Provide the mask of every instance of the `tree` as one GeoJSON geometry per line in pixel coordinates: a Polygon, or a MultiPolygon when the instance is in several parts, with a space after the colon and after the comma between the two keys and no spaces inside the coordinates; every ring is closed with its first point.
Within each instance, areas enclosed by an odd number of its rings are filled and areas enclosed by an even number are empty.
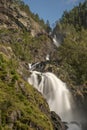
{"type": "Polygon", "coordinates": [[[49,20],[47,20],[46,25],[46,29],[47,33],[50,33],[52,30],[51,29],[49,20]]]}

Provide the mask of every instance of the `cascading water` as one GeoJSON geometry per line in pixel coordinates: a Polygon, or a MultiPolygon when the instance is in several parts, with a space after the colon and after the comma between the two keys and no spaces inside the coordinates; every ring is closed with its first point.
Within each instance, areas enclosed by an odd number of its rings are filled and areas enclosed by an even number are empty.
{"type": "MultiPolygon", "coordinates": [[[[52,73],[48,72],[42,73],[37,71],[33,71],[37,68],[38,68],[38,65],[40,65],[40,62],[34,64],[33,64],[34,65],[30,64],[29,65],[29,69],[31,72],[31,74],[29,78],[28,77],[28,82],[33,86],[40,92],[43,94],[44,98],[46,98],[47,101],[49,105],[50,110],[53,111],[54,111],[61,117],[62,121],[67,122],[68,129],[66,130],[83,130],[83,128],[81,128],[82,123],[87,120],[83,118],[85,117],[77,111],[77,107],[75,106],[75,102],[73,100],[72,94],[70,92],[67,88],[66,84],[63,82],[52,73]]],[[[60,44],[57,39],[56,34],[53,39],[53,43],[58,47],[60,46],[60,44]]],[[[51,60],[49,59],[49,55],[46,56],[46,61],[47,61],[51,60]]],[[[85,128],[84,130],[86,130],[85,128]]],[[[86,122],[85,123],[86,125],[86,122]]]]}
{"type": "Polygon", "coordinates": [[[42,93],[44,97],[47,101],[49,105],[50,110],[53,111],[54,111],[61,117],[62,121],[67,122],[68,129],[66,130],[82,130],[80,123],[80,122],[77,117],[78,117],[77,112],[74,108],[75,104],[74,103],[73,98],[70,92],[67,88],[65,83],[63,82],[52,73],[48,72],[43,73],[36,71],[31,71],[31,74],[29,78],[28,77],[28,82],[33,86],[40,92],[42,93]],[[73,114],[74,113],[76,114],[73,114]]]}
{"type": "Polygon", "coordinates": [[[51,111],[55,111],[56,113],[60,115],[61,118],[65,121],[72,121],[72,106],[71,106],[73,103],[72,96],[68,89],[67,90],[66,84],[59,79],[53,74],[49,72],[43,73],[35,71],[32,71],[32,73],[30,77],[28,78],[28,82],[32,85],[39,91],[43,94],[47,101],[49,105],[51,111]]]}
{"type": "Polygon", "coordinates": [[[60,43],[59,43],[57,38],[55,34],[53,38],[53,42],[56,46],[57,47],[61,46],[60,45],[60,43]]]}
{"type": "Polygon", "coordinates": [[[82,130],[80,124],[79,124],[75,122],[72,122],[68,124],[68,129],[66,130],[82,130]]]}

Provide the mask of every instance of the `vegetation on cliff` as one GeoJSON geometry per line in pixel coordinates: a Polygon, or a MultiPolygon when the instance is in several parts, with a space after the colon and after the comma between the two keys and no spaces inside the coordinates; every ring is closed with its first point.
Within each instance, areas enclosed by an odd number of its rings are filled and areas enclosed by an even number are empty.
{"type": "Polygon", "coordinates": [[[71,86],[77,96],[78,95],[83,97],[85,96],[86,98],[87,90],[87,68],[86,70],[87,64],[87,29],[87,1],[86,1],[82,3],[75,7],[71,10],[69,12],[65,11],[62,17],[57,23],[54,29],[54,32],[57,36],[60,32],[61,35],[62,33],[63,41],[61,45],[58,49],[56,55],[56,61],[58,61],[59,67],[58,65],[59,69],[58,72],[60,76],[65,82],[69,83],[69,86],[71,86]],[[76,88],[76,92],[75,90],[76,88]]]}
{"type": "MultiPolygon", "coordinates": [[[[61,125],[59,126],[55,118],[55,113],[50,115],[49,108],[45,100],[39,92],[26,82],[26,79],[29,75],[27,63],[36,62],[45,60],[47,54],[49,54],[51,58],[51,62],[49,62],[50,68],[54,69],[61,79],[68,83],[76,94],[80,95],[82,98],[87,96],[87,68],[86,70],[87,64],[87,3],[86,1],[73,9],[69,12],[65,12],[61,19],[56,25],[53,31],[56,35],[60,34],[64,37],[63,42],[59,48],[54,47],[52,43],[52,38],[47,34],[51,29],[48,22],[45,24],[43,20],[39,18],[38,14],[33,14],[30,10],[28,6],[24,4],[24,2],[20,0],[8,0],[8,2],[1,0],[0,7],[0,23],[1,21],[0,28],[0,129],[3,130],[14,130],[12,129],[19,130],[49,130],[62,129],[61,126],[62,126],[61,121],[59,121],[61,125]],[[54,118],[57,125],[56,126],[52,121],[54,118]],[[55,127],[53,129],[53,123],[55,127]],[[52,120],[51,118],[52,115],[52,120]]],[[[59,119],[57,116],[57,120],[59,119]]]]}
{"type": "MultiPolygon", "coordinates": [[[[48,106],[43,98],[40,93],[37,92],[34,88],[24,81],[20,74],[15,70],[17,70],[19,66],[16,58],[12,59],[5,55],[5,54],[0,52],[0,129],[3,130],[15,129],[19,130],[20,129],[24,130],[33,129],[37,128],[43,130],[53,130],[50,118],[50,114],[48,106]]],[[[7,48],[7,51],[9,51],[9,48],[7,48]]]]}
{"type": "MultiPolygon", "coordinates": [[[[40,55],[39,54],[39,48],[43,48],[45,46],[49,48],[48,44],[46,43],[50,44],[50,40],[51,41],[45,33],[45,30],[37,23],[39,22],[34,21],[33,16],[29,15],[29,11],[28,6],[26,6],[22,3],[18,4],[19,1],[17,1],[9,0],[7,3],[3,0],[0,3],[0,18],[1,22],[0,27],[0,130],[14,130],[12,129],[19,130],[37,130],[35,129],[42,130],[53,130],[53,126],[51,118],[50,111],[48,105],[45,100],[39,92],[30,85],[27,82],[25,78],[29,76],[28,67],[26,63],[31,62],[33,62],[39,58],[36,58],[36,54],[40,55]],[[43,41],[43,46],[42,44],[43,41]]],[[[43,54],[46,54],[45,50],[43,54]]],[[[39,56],[40,60],[42,56],[39,56]]]]}
{"type": "Polygon", "coordinates": [[[69,11],[64,11],[64,12],[61,19],[60,18],[60,23],[69,24],[74,26],[76,30],[81,30],[82,26],[84,29],[87,29],[87,1],[86,0],[82,3],[79,3],[79,5],[75,7],[70,11],[68,12],[69,11]]]}

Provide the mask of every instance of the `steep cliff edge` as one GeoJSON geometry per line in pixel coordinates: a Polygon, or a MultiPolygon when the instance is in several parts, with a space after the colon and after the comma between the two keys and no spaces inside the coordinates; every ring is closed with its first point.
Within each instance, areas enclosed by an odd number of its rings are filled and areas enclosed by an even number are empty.
{"type": "Polygon", "coordinates": [[[48,105],[45,100],[39,92],[26,82],[26,78],[29,74],[27,64],[29,62],[45,61],[46,56],[48,54],[52,55],[53,51],[55,50],[54,45],[51,44],[52,42],[45,30],[28,14],[24,11],[22,7],[25,7],[25,5],[17,2],[16,0],[15,1],[11,0],[5,1],[7,0],[1,0],[0,3],[0,129],[3,130],[56,130],[63,130],[66,128],[65,127],[61,121],[61,119],[56,116],[55,117],[53,116],[57,114],[51,113],[50,112],[48,105]],[[55,124],[58,122],[58,125],[55,124]]]}
{"type": "MultiPolygon", "coordinates": [[[[50,38],[49,37],[45,30],[39,23],[34,20],[35,18],[33,17],[36,17],[32,15],[35,15],[31,13],[29,9],[24,3],[18,2],[12,0],[7,2],[4,0],[5,1],[1,1],[0,6],[0,43],[5,44],[11,44],[12,47],[16,55],[20,57],[20,59],[24,59],[29,61],[30,60],[34,62],[42,60],[42,62],[45,58],[47,54],[52,54],[54,50],[54,46],[52,44],[52,39],[50,38]]],[[[46,25],[43,22],[44,26],[46,25]]]]}
{"type": "Polygon", "coordinates": [[[22,31],[24,30],[29,31],[31,31],[31,33],[34,37],[36,34],[43,32],[41,33],[45,33],[44,29],[40,26],[39,25],[38,23],[33,20],[31,16],[29,16],[29,14],[27,12],[23,11],[22,7],[25,8],[22,6],[26,6],[24,4],[20,3],[16,2],[18,1],[9,0],[8,2],[5,0],[4,0],[0,2],[0,24],[1,22],[0,28],[14,29],[18,29],[22,31]]]}

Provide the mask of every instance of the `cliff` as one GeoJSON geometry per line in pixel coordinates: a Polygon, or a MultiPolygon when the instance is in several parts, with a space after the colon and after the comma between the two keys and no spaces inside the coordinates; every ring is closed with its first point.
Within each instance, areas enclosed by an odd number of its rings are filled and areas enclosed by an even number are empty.
{"type": "Polygon", "coordinates": [[[0,129],[3,130],[37,130],[35,129],[42,130],[64,130],[65,128],[64,124],[62,123],[60,118],[54,113],[50,113],[50,111],[48,105],[45,100],[39,92],[30,85],[28,84],[26,80],[29,75],[27,63],[31,62],[44,61],[48,53],[52,56],[55,49],[54,45],[52,44],[52,40],[48,35],[43,27],[41,26],[33,19],[32,14],[29,10],[25,12],[26,8],[26,7],[24,3],[19,2],[11,0],[5,1],[7,0],[1,0],[0,3],[0,129]]]}

